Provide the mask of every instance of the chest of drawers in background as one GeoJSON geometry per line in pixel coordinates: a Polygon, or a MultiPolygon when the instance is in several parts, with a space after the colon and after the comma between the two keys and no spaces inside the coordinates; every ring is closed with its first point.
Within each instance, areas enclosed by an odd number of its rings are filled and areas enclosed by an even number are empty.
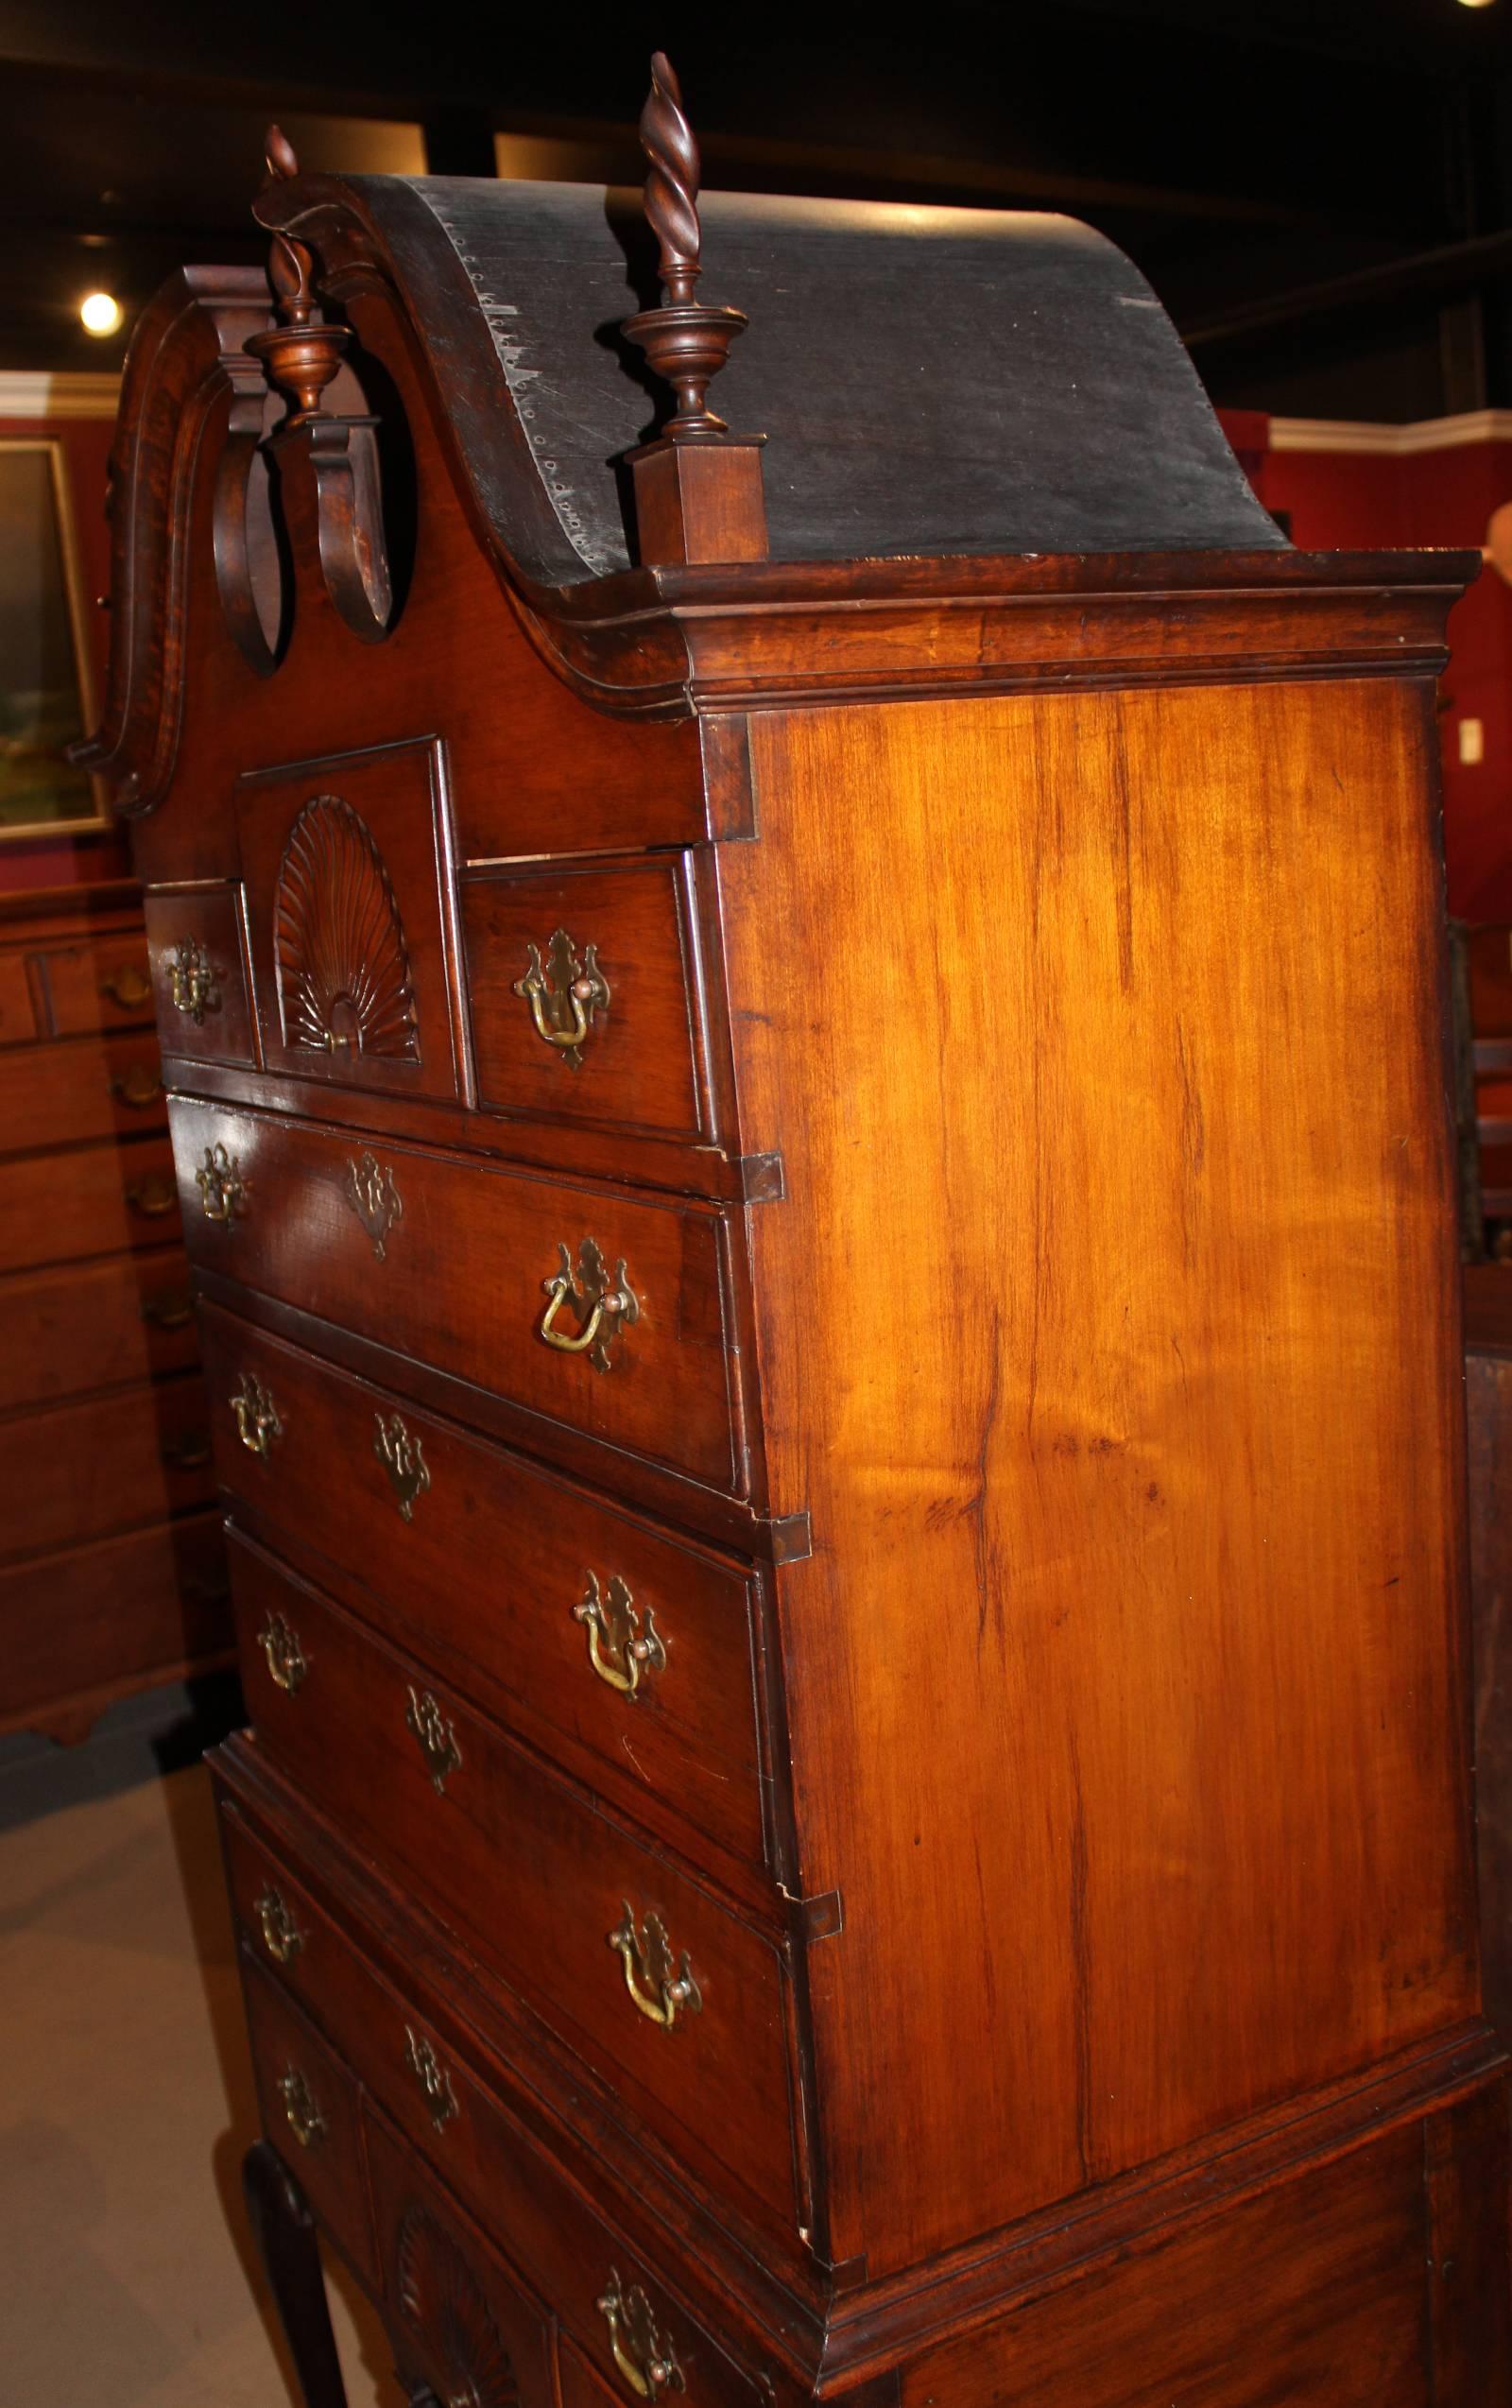
{"type": "Polygon", "coordinates": [[[64,1741],[81,1737],[106,1704],[134,1691],[229,1665],[233,1650],[203,1387],[174,1177],[139,891],[127,883],[0,897],[0,1731],[26,1727],[64,1741]]]}

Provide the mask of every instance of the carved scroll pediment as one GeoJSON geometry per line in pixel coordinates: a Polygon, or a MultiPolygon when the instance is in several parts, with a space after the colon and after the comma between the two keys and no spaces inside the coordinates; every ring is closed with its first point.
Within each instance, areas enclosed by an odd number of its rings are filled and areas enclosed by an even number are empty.
{"type": "Polygon", "coordinates": [[[375,842],[360,815],[339,797],[323,795],[307,801],[295,821],[281,858],[274,903],[274,945],[284,1046],[291,1050],[328,1054],[342,1052],[417,1062],[421,1059],[417,1006],[409,953],[390,881],[375,842]]]}

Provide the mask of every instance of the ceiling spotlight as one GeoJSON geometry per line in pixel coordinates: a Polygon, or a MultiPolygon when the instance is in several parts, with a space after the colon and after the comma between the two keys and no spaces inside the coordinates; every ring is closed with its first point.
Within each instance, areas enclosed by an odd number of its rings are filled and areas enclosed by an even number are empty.
{"type": "Polygon", "coordinates": [[[92,335],[104,337],[114,334],[122,325],[124,314],[120,302],[112,295],[101,290],[87,295],[80,303],[78,312],[81,323],[92,335]]]}
{"type": "Polygon", "coordinates": [[[1491,0],[1461,0],[1461,5],[1469,8],[1482,8],[1491,5],[1491,0]]]}

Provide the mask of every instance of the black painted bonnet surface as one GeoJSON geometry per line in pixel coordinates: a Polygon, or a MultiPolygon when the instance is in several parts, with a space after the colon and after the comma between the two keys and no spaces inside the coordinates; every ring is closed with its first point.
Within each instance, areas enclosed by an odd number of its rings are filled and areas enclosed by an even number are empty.
{"type": "MultiPolygon", "coordinates": [[[[703,299],[742,308],[750,320],[710,400],[735,433],[762,436],[771,559],[791,562],[931,556],[1276,548],[1284,541],[1246,483],[1175,330],[1137,269],[1113,245],[1082,224],[1056,215],[703,194],[703,299]]],[[[658,300],[654,254],[638,191],[486,180],[351,178],[342,187],[386,238],[433,355],[491,346],[495,403],[519,424],[502,444],[485,408],[455,413],[471,473],[486,508],[520,566],[547,583],[575,582],[630,563],[621,459],[666,416],[670,400],[617,330],[621,319],[658,300]],[[521,435],[540,481],[541,494],[520,494],[521,435]]]]}

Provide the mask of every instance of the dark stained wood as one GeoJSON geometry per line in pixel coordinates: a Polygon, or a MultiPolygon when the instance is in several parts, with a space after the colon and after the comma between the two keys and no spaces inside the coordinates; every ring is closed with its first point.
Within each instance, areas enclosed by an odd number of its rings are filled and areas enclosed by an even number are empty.
{"type": "Polygon", "coordinates": [[[305,2198],[267,2142],[255,2142],[243,2160],[243,2187],[248,2214],[299,2377],[305,2408],[347,2408],[347,2399],[326,2298],[316,2227],[305,2198]]]}
{"type": "Polygon", "coordinates": [[[789,2227],[802,2209],[802,2172],[795,2163],[783,1952],[735,1920],[713,1895],[539,1769],[438,1684],[429,1684],[406,1662],[234,1537],[230,1557],[249,1709],[270,1754],[342,1826],[366,1830],[385,1861],[402,1866],[407,1880],[636,2110],[674,2128],[680,2153],[719,2166],[743,2193],[789,2227]],[[704,2003],[664,2032],[636,2008],[610,1937],[629,1904],[642,1930],[648,1913],[661,1917],[678,1959],[689,1956],[704,2003]],[[310,1668],[292,1692],[275,1684],[259,1637],[276,1614],[289,1626],[310,1668]],[[478,1913],[483,1869],[506,1841],[514,1869],[507,1909],[478,1913]],[[445,1753],[437,1775],[412,1723],[412,1702],[432,1697],[445,1753]]]}
{"type": "Polygon", "coordinates": [[[226,1665],[232,1640],[217,1530],[202,1510],[214,1495],[206,1402],[198,1378],[188,1267],[182,1256],[140,895],[125,881],[90,888],[22,892],[0,899],[0,1003],[25,989],[27,1009],[9,1010],[0,1067],[0,1730],[30,1727],[69,1742],[82,1737],[104,1706],[143,1687],[226,1665]]]}
{"type": "MultiPolygon", "coordinates": [[[[1505,2040],[1512,2040],[1512,1356],[1482,1350],[1472,1337],[1466,1359],[1469,1449],[1469,1540],[1473,1626],[1475,1760],[1480,1904],[1486,2011],[1505,2040]]],[[[1505,1266],[1494,1265],[1487,1272],[1505,1277],[1505,1266]]]]}
{"type": "Polygon", "coordinates": [[[164,1053],[256,1067],[260,1062],[247,977],[241,887],[227,885],[151,896],[145,901],[150,972],[161,1021],[164,1053]]]}
{"type": "MultiPolygon", "coordinates": [[[[219,1478],[238,1522],[283,1553],[308,1557],[318,1578],[455,1684],[473,1682],[493,1711],[595,1784],[606,1783],[627,1810],[689,1846],[688,1826],[752,1866],[786,1858],[785,1838],[772,1830],[760,1717],[762,1620],[750,1572],[683,1543],[424,1412],[404,1398],[359,1382],[212,1307],[201,1322],[219,1478]],[[593,1671],[586,1626],[574,1615],[593,1578],[606,1599],[616,1579],[630,1591],[640,1629],[649,1617],[666,1662],[636,1672],[637,1691],[626,1696],[593,1671]],[[422,1448],[431,1486],[404,1523],[373,1443],[375,1421],[398,1410],[422,1448]],[[231,1404],[249,1373],[274,1402],[282,1432],[265,1458],[248,1452],[231,1404]]],[[[610,1645],[606,1660],[622,1680],[632,1667],[610,1645]]]]}
{"type": "MultiPolygon", "coordinates": [[[[299,252],[275,356],[334,459],[376,418],[390,608],[356,626],[329,543],[335,487],[309,430],[281,453],[284,590],[226,592],[258,454],[245,296],[206,276],[147,313],[125,408],[116,672],[95,761],[137,813],[137,862],[180,944],[246,948],[247,1040],[171,1051],[178,1192],[204,1299],[253,1737],[224,1751],[231,1876],[263,2021],[326,2053],[344,2134],[321,2221],[354,2254],[377,2196],[387,2323],[411,2387],[488,2387],[397,2295],[403,2203],[431,2204],[461,2291],[559,2324],[566,2408],[625,2392],[600,2300],[636,2284],[698,2399],[1147,2408],[1166,2398],[1470,2408],[1507,2351],[1503,2061],[1483,2019],[1471,1826],[1462,1398],[1434,784],[1433,681],[1469,558],[1177,552],[652,565],[544,584],[521,560],[560,558],[575,507],[515,405],[541,367],[511,299],[488,302],[438,214],[524,203],[292,177],[283,163],[257,210],[299,252]],[[621,1535],[668,1640],[644,1711],[596,1684],[573,1607],[621,1535]],[[548,1284],[591,1235],[642,1304],[599,1369],[545,1345],[548,1284]],[[547,1012],[581,982],[581,1066],[541,1039],[521,983],[561,928],[547,1012]],[[317,288],[340,373],[304,392],[317,288]],[[287,1951],[260,1901],[272,1882],[302,1939],[287,1951]]],[[[160,1032],[183,1019],[156,970],[160,1032]]]]}
{"type": "MultiPolygon", "coordinates": [[[[368,1149],[390,1172],[404,1207],[381,1263],[350,1196],[350,1174],[364,1149],[300,1122],[216,1110],[175,1098],[170,1111],[186,1238],[194,1264],[478,1384],[497,1384],[540,1419],[541,1446],[551,1450],[550,1422],[558,1420],[739,1493],[750,1477],[740,1452],[739,1402],[725,1320],[720,1222],[713,1216],[652,1199],[562,1186],[386,1142],[368,1149]],[[539,1334],[564,1246],[576,1269],[585,1238],[595,1241],[611,1271],[622,1261],[641,1312],[612,1340],[608,1369],[596,1369],[587,1355],[555,1352],[539,1334]],[[240,1166],[246,1207],[231,1224],[206,1217],[196,1180],[216,1144],[240,1166]],[[294,1193],[301,1199],[296,1215],[283,1200],[294,1193]]],[[[564,1334],[580,1335],[587,1320],[569,1305],[560,1320],[564,1334]]]]}
{"type": "Polygon", "coordinates": [[[244,1954],[241,1968],[252,2058],[266,2132],[320,2220],[359,2272],[373,2279],[374,2260],[356,2085],[301,2016],[244,1954]]]}

